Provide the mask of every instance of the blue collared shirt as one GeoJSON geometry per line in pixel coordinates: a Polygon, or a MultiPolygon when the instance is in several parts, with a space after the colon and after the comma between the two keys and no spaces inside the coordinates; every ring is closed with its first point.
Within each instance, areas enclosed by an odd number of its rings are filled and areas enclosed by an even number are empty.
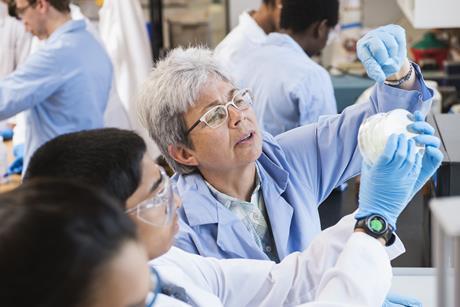
{"type": "MultiPolygon", "coordinates": [[[[426,114],[431,106],[432,91],[427,89],[418,67],[417,74],[420,89],[408,91],[378,83],[368,102],[348,107],[341,114],[323,117],[316,123],[293,129],[274,138],[269,134],[264,134],[262,154],[256,162],[259,170],[261,188],[278,255],[281,260],[292,252],[304,250],[315,236],[321,231],[318,207],[326,198],[334,188],[360,173],[362,159],[358,149],[357,138],[359,127],[366,118],[374,114],[400,108],[413,112],[419,110],[426,114]]],[[[251,234],[240,219],[215,198],[199,173],[186,175],[176,175],[172,178],[177,182],[178,190],[183,202],[179,212],[181,229],[176,239],[176,246],[189,252],[219,258],[243,258],[268,260],[268,256],[259,247],[251,234]]]]}
{"type": "Polygon", "coordinates": [[[107,101],[112,79],[112,67],[110,59],[103,48],[87,30],[84,20],[67,22],[55,31],[51,35],[39,50],[28,58],[16,71],[0,81],[0,119],[5,119],[25,110],[27,124],[24,160],[24,170],[34,151],[45,142],[61,134],[82,130],[103,127],[103,116],[107,101]]]}
{"type": "Polygon", "coordinates": [[[321,66],[314,62],[296,42],[288,34],[271,33],[260,47],[247,51],[239,62],[234,63],[232,73],[239,87],[247,87],[251,89],[255,97],[254,107],[260,126],[274,136],[297,127],[317,121],[321,115],[337,114],[337,107],[332,83],[329,73],[321,66]]]}
{"type": "Polygon", "coordinates": [[[258,167],[256,167],[256,185],[251,196],[250,202],[243,200],[237,199],[219,191],[206,181],[205,182],[210,190],[211,194],[225,207],[229,210],[234,213],[252,235],[257,245],[272,261],[279,262],[269,222],[262,191],[261,192],[260,176],[258,167]]]}

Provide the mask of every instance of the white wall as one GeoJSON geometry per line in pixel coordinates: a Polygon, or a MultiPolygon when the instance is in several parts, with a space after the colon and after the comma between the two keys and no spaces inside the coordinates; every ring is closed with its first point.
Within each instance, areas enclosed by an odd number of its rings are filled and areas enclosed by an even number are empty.
{"type": "Polygon", "coordinates": [[[262,2],[262,0],[228,0],[229,2],[229,7],[230,25],[230,29],[233,29],[238,23],[238,18],[241,13],[242,12],[249,9],[257,9],[260,5],[262,2]]]}
{"type": "Polygon", "coordinates": [[[363,0],[363,22],[364,26],[372,28],[384,25],[391,23],[397,23],[403,16],[403,14],[395,0],[363,0]]]}

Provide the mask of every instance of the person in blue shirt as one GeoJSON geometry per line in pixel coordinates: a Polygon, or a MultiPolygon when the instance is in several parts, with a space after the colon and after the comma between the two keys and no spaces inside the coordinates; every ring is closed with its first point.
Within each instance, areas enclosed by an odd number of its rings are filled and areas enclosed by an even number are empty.
{"type": "Polygon", "coordinates": [[[46,40],[41,48],[33,54],[13,73],[0,80],[0,119],[8,118],[22,111],[26,111],[27,127],[24,154],[24,169],[26,169],[28,161],[33,152],[42,144],[48,140],[58,135],[69,132],[103,127],[103,116],[107,102],[112,79],[112,67],[110,59],[103,48],[87,30],[84,21],[72,21],[70,15],[69,0],[16,0],[16,9],[27,30],[42,40],[46,40]]]}
{"type": "MultiPolygon", "coordinates": [[[[212,52],[204,48],[175,49],[164,59],[158,62],[142,90],[138,103],[140,119],[176,173],[174,178],[184,205],[178,210],[182,224],[175,245],[192,253],[220,258],[241,258],[281,260],[292,252],[303,250],[321,230],[318,207],[334,188],[351,178],[359,174],[362,159],[357,148],[357,135],[360,124],[370,115],[398,108],[427,113],[433,93],[426,87],[419,69],[407,61],[404,29],[390,25],[369,32],[359,43],[359,54],[370,76],[379,81],[368,103],[352,106],[339,115],[324,117],[317,123],[300,127],[274,137],[260,129],[252,108],[253,100],[248,90],[238,89],[213,57],[212,52]],[[407,80],[398,86],[390,86],[382,82],[386,80],[407,80]]],[[[437,144],[430,135],[421,135],[416,141],[424,145],[437,144]]],[[[432,129],[421,129],[420,134],[433,133],[432,129]]],[[[429,162],[431,158],[428,153],[424,158],[429,162]]]]}
{"type": "Polygon", "coordinates": [[[236,80],[237,86],[250,88],[257,99],[253,107],[262,129],[269,132],[274,136],[294,128],[317,121],[321,115],[337,114],[337,107],[330,74],[310,57],[316,55],[325,47],[329,33],[337,24],[339,12],[339,0],[285,0],[281,11],[280,30],[269,35],[261,46],[247,51],[238,63],[232,63],[232,74],[236,80]]]}

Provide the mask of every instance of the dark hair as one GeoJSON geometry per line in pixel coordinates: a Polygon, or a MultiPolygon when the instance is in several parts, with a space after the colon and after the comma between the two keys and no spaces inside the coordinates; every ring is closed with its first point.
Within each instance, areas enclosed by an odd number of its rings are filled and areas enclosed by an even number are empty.
{"type": "Polygon", "coordinates": [[[263,2],[266,6],[273,7],[276,5],[276,0],[263,0],[263,2]]]}
{"type": "Polygon", "coordinates": [[[327,20],[327,24],[329,27],[333,27],[338,23],[339,11],[339,0],[283,0],[280,21],[280,25],[282,29],[288,29],[296,33],[305,31],[309,27],[316,22],[323,20],[327,20]]]}
{"type": "Polygon", "coordinates": [[[43,179],[25,183],[14,191],[0,195],[0,301],[2,306],[26,307],[31,306],[62,307],[84,306],[93,298],[92,294],[97,276],[113,258],[126,242],[137,239],[135,226],[115,201],[93,189],[63,180],[47,180],[43,179]]]}
{"type": "Polygon", "coordinates": [[[78,132],[61,135],[49,141],[40,147],[33,155],[29,163],[24,177],[25,181],[38,177],[69,178],[102,189],[107,193],[121,202],[124,207],[126,201],[136,190],[140,183],[142,175],[141,163],[146,150],[145,141],[138,135],[131,131],[112,128],[105,128],[78,132]]]}
{"type": "MultiPolygon", "coordinates": [[[[70,0],[46,0],[48,3],[58,11],[62,13],[69,13],[70,11],[70,0]]],[[[31,5],[36,3],[38,1],[36,0],[28,0],[29,4],[31,5]]]]}

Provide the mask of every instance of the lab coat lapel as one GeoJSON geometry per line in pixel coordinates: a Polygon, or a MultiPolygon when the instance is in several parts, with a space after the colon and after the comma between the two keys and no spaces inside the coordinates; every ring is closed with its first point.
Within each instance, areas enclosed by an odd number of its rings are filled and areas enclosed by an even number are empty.
{"type": "MultiPolygon", "coordinates": [[[[216,243],[219,248],[226,253],[232,255],[232,258],[245,258],[268,259],[268,257],[259,249],[252,236],[241,221],[232,212],[217,201],[212,195],[199,174],[192,174],[194,175],[181,176],[177,183],[180,194],[188,200],[183,202],[183,210],[191,227],[209,224],[216,224],[217,230],[216,243]]],[[[179,178],[176,175],[175,179],[179,178]]]]}
{"type": "Polygon", "coordinates": [[[257,245],[251,234],[240,220],[229,210],[219,203],[217,207],[218,215],[218,221],[217,244],[221,250],[231,255],[233,255],[232,258],[269,259],[257,245]]]}
{"type": "Polygon", "coordinates": [[[289,175],[286,171],[275,164],[263,155],[259,161],[265,167],[259,167],[260,171],[262,189],[265,205],[269,219],[279,259],[282,259],[289,254],[288,244],[292,218],[293,216],[293,208],[282,196],[288,185],[289,175]]]}

